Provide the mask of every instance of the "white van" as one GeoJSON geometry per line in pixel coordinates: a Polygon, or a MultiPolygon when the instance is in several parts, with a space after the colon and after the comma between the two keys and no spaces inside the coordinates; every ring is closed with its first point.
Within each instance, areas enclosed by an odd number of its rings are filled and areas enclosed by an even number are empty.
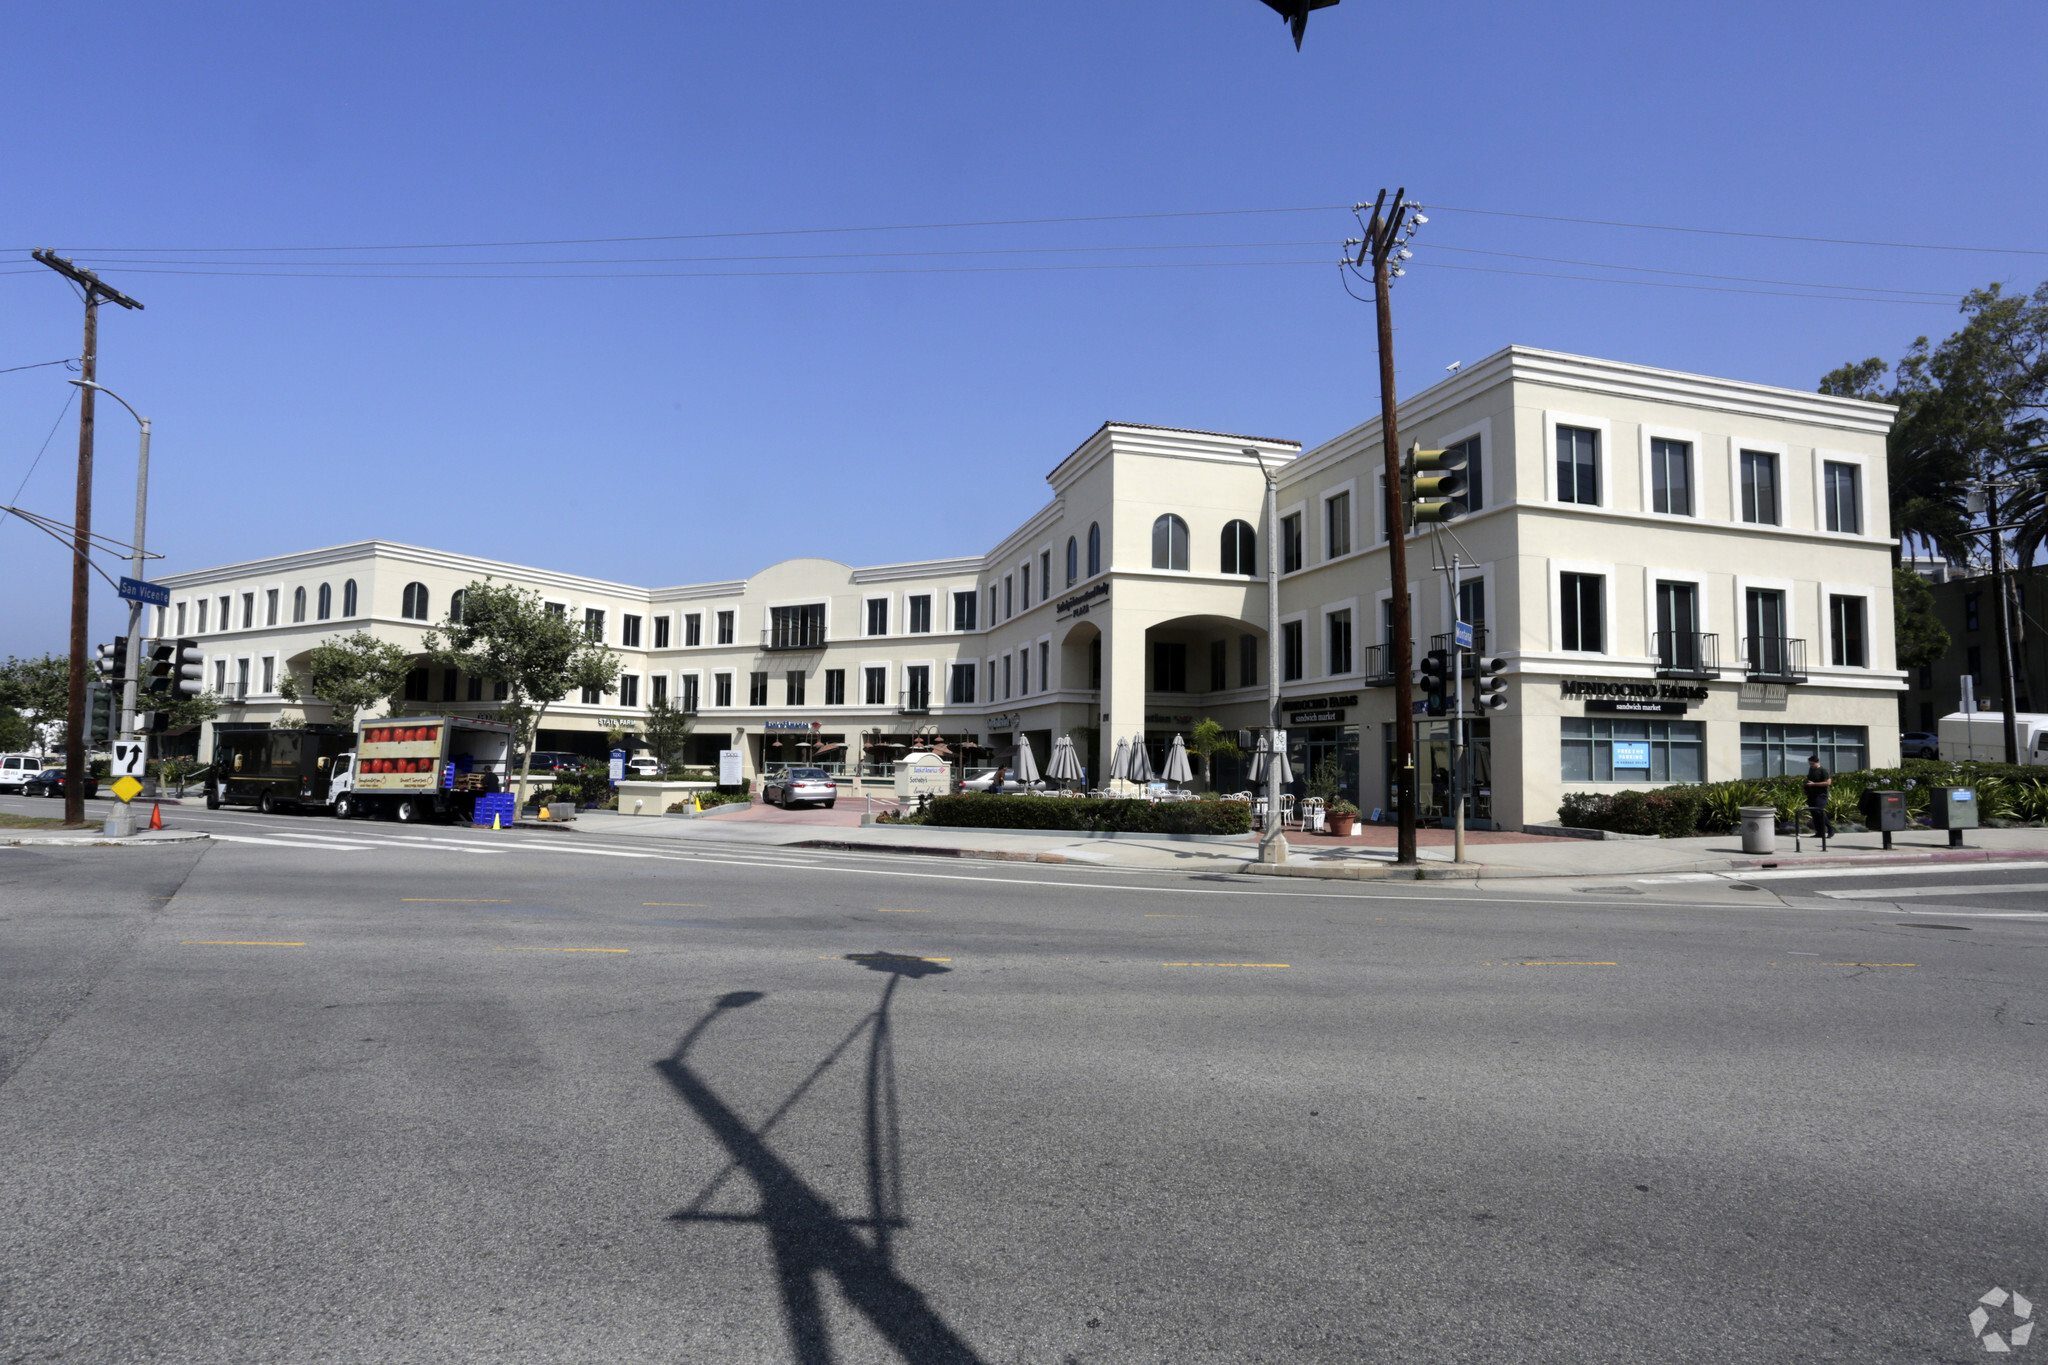
{"type": "MultiPolygon", "coordinates": [[[[2004,718],[2000,711],[1954,712],[1938,720],[1939,754],[1944,760],[2004,762],[2005,758],[2004,718]]],[[[2020,712],[2015,715],[2019,761],[2024,764],[2048,765],[2048,714],[2020,712]]]]}
{"type": "Polygon", "coordinates": [[[46,762],[41,756],[23,754],[0,754],[0,791],[20,793],[26,781],[41,772],[46,762]]]}

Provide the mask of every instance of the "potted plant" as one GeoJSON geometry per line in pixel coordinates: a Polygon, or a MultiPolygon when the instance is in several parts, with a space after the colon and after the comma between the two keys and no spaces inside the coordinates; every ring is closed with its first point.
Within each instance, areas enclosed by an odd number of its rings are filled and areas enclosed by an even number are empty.
{"type": "Polygon", "coordinates": [[[1340,798],[1332,802],[1327,808],[1327,814],[1331,827],[1331,832],[1338,837],[1345,837],[1352,834],[1359,812],[1358,808],[1353,804],[1340,798]]]}

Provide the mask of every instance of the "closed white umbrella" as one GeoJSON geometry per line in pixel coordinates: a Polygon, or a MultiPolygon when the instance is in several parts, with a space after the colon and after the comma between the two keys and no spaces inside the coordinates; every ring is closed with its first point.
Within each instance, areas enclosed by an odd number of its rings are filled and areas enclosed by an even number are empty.
{"type": "Polygon", "coordinates": [[[1046,770],[1046,777],[1056,781],[1080,781],[1084,776],[1071,735],[1062,734],[1055,743],[1046,770]]]}
{"type": "Polygon", "coordinates": [[[1166,781],[1185,784],[1192,781],[1193,777],[1187,755],[1183,735],[1175,733],[1165,763],[1162,775],[1166,781]]]}
{"type": "Polygon", "coordinates": [[[1130,751],[1127,776],[1134,783],[1148,783],[1154,779],[1155,774],[1150,762],[1148,749],[1141,734],[1133,740],[1130,751]]]}
{"type": "Polygon", "coordinates": [[[1034,752],[1028,737],[1020,734],[1018,740],[1016,754],[1015,775],[1017,780],[1026,786],[1038,783],[1041,779],[1034,752]]]}
{"type": "Polygon", "coordinates": [[[1283,786],[1293,783],[1295,778],[1287,752],[1286,738],[1284,730],[1277,733],[1277,742],[1271,760],[1278,765],[1278,780],[1283,786]]]}
{"type": "Polygon", "coordinates": [[[1128,779],[1129,757],[1129,740],[1119,737],[1108,774],[1111,781],[1128,779]]]}

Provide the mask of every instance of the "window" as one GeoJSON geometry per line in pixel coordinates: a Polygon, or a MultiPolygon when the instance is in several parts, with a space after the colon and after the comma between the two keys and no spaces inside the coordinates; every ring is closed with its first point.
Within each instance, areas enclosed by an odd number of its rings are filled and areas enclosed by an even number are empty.
{"type": "Polygon", "coordinates": [[[243,630],[254,628],[255,620],[255,593],[242,594],[242,606],[241,623],[243,630]]]}
{"type": "Polygon", "coordinates": [[[581,691],[581,702],[586,705],[596,705],[601,703],[602,695],[600,689],[595,687],[584,687],[581,691]]]}
{"type": "Polygon", "coordinates": [[[846,671],[842,669],[827,669],[824,674],[825,693],[824,704],[830,706],[840,706],[845,704],[845,693],[846,671]]]}
{"type": "Polygon", "coordinates": [[[1868,732],[1866,727],[1745,723],[1741,727],[1741,761],[1743,778],[1762,778],[1805,774],[1808,757],[1816,754],[1833,775],[1861,771],[1868,766],[1868,732]]]}
{"type": "Polygon", "coordinates": [[[1304,668],[1303,627],[1300,621],[1282,623],[1282,681],[1296,681],[1303,676],[1304,668]]]}
{"type": "Polygon", "coordinates": [[[174,634],[178,636],[184,636],[186,629],[187,606],[186,602],[178,602],[175,607],[175,621],[174,634]]]}
{"type": "Polygon", "coordinates": [[[405,619],[420,620],[428,620],[429,594],[423,583],[413,582],[408,584],[403,588],[401,614],[405,619]]]}
{"type": "Polygon", "coordinates": [[[324,621],[330,619],[332,613],[333,597],[331,585],[324,583],[319,586],[317,593],[316,619],[324,621]]]}
{"type": "Polygon", "coordinates": [[[1298,512],[1283,518],[1281,524],[1282,573],[1298,572],[1303,565],[1302,535],[1301,516],[1298,512]]]}
{"type": "MultiPolygon", "coordinates": [[[[424,668],[415,668],[408,673],[404,685],[404,701],[427,701],[429,683],[428,670],[424,668]]],[[[246,688],[246,660],[243,664],[244,684],[246,688]]]]}
{"type": "Polygon", "coordinates": [[[782,649],[802,648],[809,649],[822,647],[825,642],[825,604],[820,603],[786,607],[770,607],[772,647],[782,649]]]}
{"type": "Polygon", "coordinates": [[[1484,629],[1486,622],[1485,582],[1483,578],[1466,579],[1459,584],[1457,605],[1458,611],[1457,619],[1473,627],[1475,631],[1484,629]]]}
{"type": "Polygon", "coordinates": [[[496,701],[505,701],[509,699],[509,683],[501,680],[492,683],[492,699],[496,701]]]}
{"type": "Polygon", "coordinates": [[[1449,454],[1464,453],[1466,461],[1463,471],[1466,477],[1466,490],[1461,496],[1469,512],[1475,512],[1483,508],[1483,475],[1481,458],[1482,450],[1481,436],[1475,434],[1459,444],[1446,448],[1449,454]]]}
{"type": "Polygon", "coordinates": [[[483,678],[472,676],[467,679],[466,698],[468,702],[481,702],[483,698],[483,678]]]}
{"type": "Polygon", "coordinates": [[[868,599],[865,605],[865,634],[869,636],[883,636],[888,635],[889,600],[885,598],[868,599]]]}
{"type": "Polygon", "coordinates": [[[1211,642],[1209,653],[1209,690],[1213,692],[1224,690],[1228,687],[1229,663],[1227,641],[1220,639],[1211,642]]]}
{"type": "Polygon", "coordinates": [[[734,635],[735,613],[731,610],[723,610],[716,613],[717,644],[726,645],[734,643],[734,635]]]}
{"type": "Polygon", "coordinates": [[[343,601],[341,614],[343,618],[352,618],[358,614],[358,595],[356,582],[352,579],[344,581],[343,590],[343,601]]]}
{"type": "Polygon", "coordinates": [[[689,613],[684,616],[684,634],[683,643],[685,647],[695,648],[702,645],[702,613],[689,613]]]}
{"type": "Polygon", "coordinates": [[[1021,592],[1020,603],[1023,608],[1028,610],[1031,604],[1032,567],[1027,563],[1020,567],[1020,582],[1021,592]]]}
{"type": "Polygon", "coordinates": [[[276,626],[279,622],[279,608],[280,590],[273,588],[265,592],[265,626],[276,626]]]}
{"type": "Polygon", "coordinates": [[[1859,468],[1851,464],[1829,461],[1824,463],[1823,475],[1826,530],[1859,535],[1862,530],[1860,505],[1859,468]]]}
{"type": "Polygon", "coordinates": [[[293,624],[305,622],[307,607],[307,592],[302,586],[294,589],[292,618],[293,624]]]}
{"type": "Polygon", "coordinates": [[[886,704],[887,670],[885,666],[874,666],[863,669],[863,705],[877,706],[886,704]]]}
{"type": "Polygon", "coordinates": [[[768,703],[768,674],[764,672],[750,672],[749,693],[749,707],[765,707],[768,703]]]}
{"type": "Polygon", "coordinates": [[[1326,498],[1324,502],[1326,559],[1333,559],[1349,554],[1351,550],[1350,493],[1344,492],[1326,498]]]}
{"type": "Polygon", "coordinates": [[[1697,585],[1693,583],[1658,581],[1655,586],[1657,617],[1655,651],[1660,665],[1671,670],[1697,670],[1702,662],[1698,629],[1700,618],[1697,585]]]}
{"type": "Polygon", "coordinates": [[[1868,667],[1865,638],[1865,599],[1859,596],[1830,595],[1830,648],[1831,664],[1836,667],[1868,667]]]}
{"type": "Polygon", "coordinates": [[[1038,645],[1038,670],[1039,686],[1041,691],[1049,690],[1049,642],[1041,641],[1038,645]]]}
{"type": "Polygon", "coordinates": [[[275,656],[264,656],[261,661],[262,665],[262,685],[261,690],[263,694],[270,694],[275,692],[275,671],[276,661],[275,656]]]}
{"type": "Polygon", "coordinates": [[[442,670],[442,701],[452,702],[459,699],[459,670],[452,668],[442,670]]]}
{"type": "Polygon", "coordinates": [[[663,614],[653,618],[653,649],[667,649],[671,644],[671,619],[669,615],[663,614]]]}
{"type": "Polygon", "coordinates": [[[1565,717],[1560,721],[1562,776],[1565,781],[1665,783],[1704,781],[1704,723],[1595,717],[1565,717]]]}
{"type": "Polygon", "coordinates": [[[1564,650],[1597,653],[1604,652],[1604,628],[1602,602],[1604,579],[1601,575],[1567,572],[1559,574],[1562,638],[1561,646],[1564,650]]]}
{"type": "Polygon", "coordinates": [[[1000,666],[1003,698],[1007,700],[1013,696],[1013,665],[1012,656],[1005,654],[1001,657],[1000,666]]]}
{"type": "Polygon", "coordinates": [[[558,602],[544,602],[543,606],[546,613],[554,617],[565,618],[567,614],[567,604],[558,602]]]}
{"type": "Polygon", "coordinates": [[[227,665],[225,660],[220,660],[215,662],[215,678],[214,691],[216,695],[224,697],[227,693],[226,677],[227,673],[227,665]]]}
{"type": "Polygon", "coordinates": [[[1600,502],[1598,469],[1598,431],[1561,425],[1556,428],[1558,501],[1597,506],[1600,502]]]}
{"type": "Polygon", "coordinates": [[[731,707],[734,703],[734,674],[727,672],[714,673],[714,706],[719,707],[731,707]]]}
{"type": "Polygon", "coordinates": [[[1155,642],[1153,646],[1153,677],[1152,690],[1159,692],[1185,692],[1187,688],[1186,670],[1187,662],[1187,646],[1179,642],[1155,642]]]}
{"type": "Polygon", "coordinates": [[[1653,437],[1651,445],[1652,510],[1658,513],[1683,516],[1693,515],[1693,503],[1691,469],[1691,445],[1686,442],[1653,437]]]}
{"type": "Polygon", "coordinates": [[[642,616],[629,614],[622,617],[621,628],[621,647],[636,648],[640,646],[642,634],[642,616]]]}
{"type": "Polygon", "coordinates": [[[954,591],[953,596],[953,630],[958,631],[974,631],[977,627],[978,597],[976,593],[971,591],[954,591]]]}
{"type": "Polygon", "coordinates": [[[932,617],[932,599],[930,595],[918,595],[907,598],[907,608],[908,618],[907,629],[909,633],[929,633],[933,630],[932,617]]]}
{"type": "Polygon", "coordinates": [[[1088,535],[1088,576],[1093,577],[1102,572],[1101,539],[1099,523],[1091,523],[1088,535]]]}
{"type": "Polygon", "coordinates": [[[1743,449],[1740,453],[1741,515],[1745,523],[1777,525],[1780,521],[1776,454],[1743,449]]]}
{"type": "Polygon", "coordinates": [[[1773,648],[1786,637],[1786,609],[1785,595],[1781,590],[1749,589],[1746,593],[1745,614],[1746,634],[1753,643],[1760,640],[1770,642],[1766,649],[1773,648]]]}
{"type": "Polygon", "coordinates": [[[788,670],[785,677],[785,705],[793,707],[805,705],[806,683],[806,673],[801,670],[788,670]]]}
{"type": "Polygon", "coordinates": [[[463,623],[466,606],[466,588],[453,593],[450,598],[449,619],[450,623],[459,625],[463,623]]]}
{"type": "Polygon", "coordinates": [[[207,625],[209,600],[202,598],[197,601],[197,629],[199,633],[205,633],[209,630],[207,625]]]}
{"type": "Polygon", "coordinates": [[[1250,524],[1242,520],[1233,520],[1223,527],[1219,570],[1225,575],[1256,575],[1256,533],[1250,524]]]}
{"type": "Polygon", "coordinates": [[[658,706],[665,705],[668,701],[668,675],[658,673],[650,676],[649,680],[650,688],[650,706],[658,706]]]}
{"type": "Polygon", "coordinates": [[[906,695],[906,706],[913,711],[928,711],[930,704],[930,669],[928,665],[911,665],[905,667],[906,695]]]}
{"type": "Polygon", "coordinates": [[[999,612],[998,585],[991,583],[988,589],[989,613],[992,628],[1000,619],[999,612]]]}
{"type": "Polygon", "coordinates": [[[1152,568],[1156,570],[1185,571],[1189,568],[1188,543],[1188,529],[1184,520],[1173,514],[1164,514],[1155,520],[1152,530],[1152,568]]]}
{"type": "Polygon", "coordinates": [[[948,692],[948,702],[954,704],[970,704],[975,702],[977,668],[973,662],[956,662],[951,665],[948,692]]]}
{"type": "Polygon", "coordinates": [[[1040,567],[1039,581],[1040,585],[1040,600],[1042,601],[1050,597],[1053,591],[1052,561],[1051,550],[1041,551],[1039,563],[1040,567]]]}
{"type": "Polygon", "coordinates": [[[639,676],[631,674],[622,674],[619,679],[619,702],[622,707],[630,708],[639,706],[639,676]]]}
{"type": "MultiPolygon", "coordinates": [[[[688,713],[698,712],[700,703],[700,680],[697,674],[686,674],[679,678],[681,693],[681,709],[688,713]]],[[[722,684],[720,705],[730,705],[731,678],[729,674],[718,675],[716,682],[722,684]]]]}
{"type": "Polygon", "coordinates": [[[1239,643],[1239,687],[1255,687],[1260,681],[1258,641],[1256,635],[1242,634],[1239,643]]]}
{"type": "Polygon", "coordinates": [[[1005,620],[1010,619],[1015,613],[1015,588],[1014,575],[1006,575],[1002,582],[1002,615],[1005,620]]]}
{"type": "Polygon", "coordinates": [[[1079,580],[1079,551],[1077,538],[1070,536],[1066,546],[1065,579],[1067,586],[1071,586],[1079,580]]]}
{"type": "Polygon", "coordinates": [[[606,613],[603,609],[587,608],[584,614],[585,635],[592,641],[601,642],[605,639],[606,613]]]}
{"type": "MultiPolygon", "coordinates": [[[[1980,630],[1980,594],[1975,592],[1964,594],[1965,624],[1967,631],[1974,632],[1980,630]]],[[[202,605],[201,628],[204,629],[203,603],[202,605]]]]}
{"type": "Polygon", "coordinates": [[[1030,678],[1030,653],[1028,647],[1018,651],[1017,658],[1019,680],[1018,685],[1019,695],[1029,695],[1031,691],[1030,678]]]}
{"type": "Polygon", "coordinates": [[[1353,665],[1353,625],[1352,612],[1347,608],[1329,614],[1327,618],[1327,672],[1331,675],[1350,673],[1353,665]]]}
{"type": "Polygon", "coordinates": [[[1089,641],[1089,686],[1091,690],[1099,691],[1101,687],[1102,665],[1102,638],[1098,635],[1089,641]]]}

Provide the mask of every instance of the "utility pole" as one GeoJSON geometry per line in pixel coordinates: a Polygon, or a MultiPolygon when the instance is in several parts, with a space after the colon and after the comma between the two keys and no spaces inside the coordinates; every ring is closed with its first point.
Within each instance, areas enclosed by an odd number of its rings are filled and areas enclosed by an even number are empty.
{"type": "Polygon", "coordinates": [[[2003,509],[2000,495],[2004,485],[1996,480],[1986,480],[1986,487],[1990,494],[1987,522],[1989,526],[1995,590],[1997,601],[1996,636],[2001,682],[2001,704],[2003,724],[2004,761],[2010,765],[2020,762],[2016,713],[2016,680],[2011,639],[2011,626],[2005,562],[2004,529],[1999,523],[2003,509]]]}
{"type": "Polygon", "coordinates": [[[81,387],[79,449],[73,541],[74,549],[65,782],[65,824],[74,825],[84,822],[84,791],[87,769],[88,719],[86,713],[86,679],[89,620],[89,562],[94,438],[94,389],[89,385],[96,379],[97,307],[102,297],[134,311],[144,306],[102,282],[92,271],[82,269],[44,248],[32,252],[34,258],[77,284],[84,293],[84,337],[80,368],[87,385],[81,387]]]}
{"type": "Polygon", "coordinates": [[[1266,770],[1267,815],[1259,848],[1260,863],[1285,863],[1288,859],[1288,848],[1278,815],[1281,791],[1279,756],[1282,747],[1279,639],[1279,572],[1278,471],[1268,467],[1257,449],[1245,446],[1244,451],[1259,463],[1265,485],[1265,535],[1267,570],[1267,648],[1268,756],[1266,770]]]}

